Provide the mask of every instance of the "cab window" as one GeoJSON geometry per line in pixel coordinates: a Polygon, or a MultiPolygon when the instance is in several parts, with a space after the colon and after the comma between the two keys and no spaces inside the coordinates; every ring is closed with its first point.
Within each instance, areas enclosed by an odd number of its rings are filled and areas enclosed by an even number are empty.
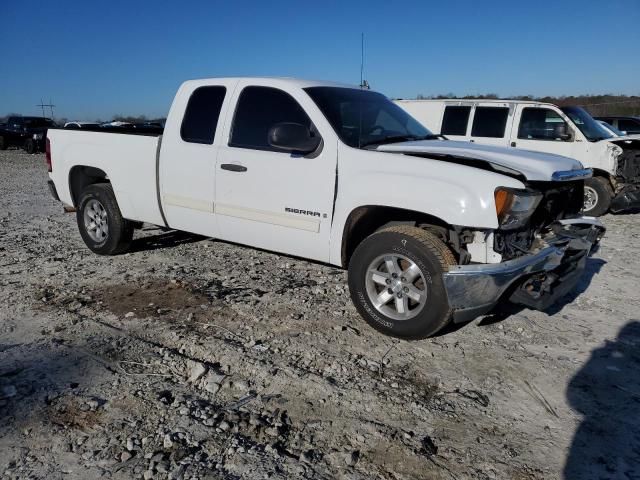
{"type": "Polygon", "coordinates": [[[475,137],[504,138],[509,111],[509,108],[505,107],[476,107],[472,127],[471,136],[475,137]]]}
{"type": "Polygon", "coordinates": [[[206,86],[197,88],[192,94],[188,102],[181,126],[181,138],[187,143],[213,144],[214,138],[222,105],[226,92],[226,88],[222,86],[206,86]]]}
{"type": "Polygon", "coordinates": [[[310,119],[296,100],[284,91],[270,87],[250,86],[243,89],[238,100],[232,127],[231,137],[229,145],[233,147],[280,152],[285,152],[268,144],[268,132],[275,125],[282,122],[298,123],[307,126],[311,131],[313,127],[310,119]]]}
{"type": "Polygon", "coordinates": [[[553,141],[562,141],[562,135],[568,131],[568,126],[561,116],[553,110],[547,108],[527,107],[522,110],[518,132],[518,139],[540,140],[553,141]]]}
{"type": "Polygon", "coordinates": [[[446,106],[444,113],[441,134],[446,135],[465,135],[467,130],[468,121],[470,116],[471,106],[446,106]]]}

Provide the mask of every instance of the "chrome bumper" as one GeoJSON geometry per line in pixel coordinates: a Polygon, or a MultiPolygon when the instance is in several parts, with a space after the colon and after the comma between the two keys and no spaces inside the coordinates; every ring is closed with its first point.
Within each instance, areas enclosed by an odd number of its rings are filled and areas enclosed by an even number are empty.
{"type": "Polygon", "coordinates": [[[451,267],[443,276],[450,306],[453,311],[454,323],[469,321],[489,311],[502,299],[508,295],[511,301],[539,309],[545,309],[572,289],[578,281],[584,269],[587,258],[606,230],[598,219],[590,217],[557,221],[553,226],[553,234],[543,240],[543,245],[536,251],[531,254],[497,264],[477,264],[451,267]]]}

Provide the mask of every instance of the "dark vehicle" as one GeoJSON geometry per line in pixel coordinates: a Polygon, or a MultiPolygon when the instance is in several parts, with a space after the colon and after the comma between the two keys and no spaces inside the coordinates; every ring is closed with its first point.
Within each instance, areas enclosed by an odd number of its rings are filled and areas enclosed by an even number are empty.
{"type": "Polygon", "coordinates": [[[52,119],[41,117],[30,117],[14,116],[8,118],[6,124],[0,127],[0,150],[4,150],[11,146],[22,148],[29,153],[35,153],[39,151],[44,151],[45,140],[48,129],[58,127],[52,119]]]}
{"type": "Polygon", "coordinates": [[[640,117],[636,117],[610,116],[602,117],[593,117],[597,120],[602,120],[613,126],[619,130],[626,133],[626,135],[633,135],[640,134],[640,117]]]}

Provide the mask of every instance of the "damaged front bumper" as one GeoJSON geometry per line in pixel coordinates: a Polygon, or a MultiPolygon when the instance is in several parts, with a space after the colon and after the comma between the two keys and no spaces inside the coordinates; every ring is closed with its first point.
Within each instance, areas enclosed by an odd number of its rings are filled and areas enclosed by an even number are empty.
{"type": "Polygon", "coordinates": [[[471,320],[490,311],[503,297],[507,297],[510,301],[537,309],[544,310],[575,287],[585,267],[587,258],[606,230],[599,220],[588,217],[574,219],[560,220],[553,225],[553,232],[536,251],[524,256],[497,264],[479,264],[455,266],[443,275],[449,303],[452,310],[454,322],[459,323],[471,320]]]}
{"type": "Polygon", "coordinates": [[[611,203],[610,210],[613,213],[619,213],[627,211],[640,209],[640,185],[626,185],[616,194],[611,203]]]}

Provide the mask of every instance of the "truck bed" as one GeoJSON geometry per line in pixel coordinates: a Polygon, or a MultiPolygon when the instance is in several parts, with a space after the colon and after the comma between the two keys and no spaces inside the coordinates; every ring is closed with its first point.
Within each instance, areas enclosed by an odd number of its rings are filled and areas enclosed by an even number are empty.
{"type": "Polygon", "coordinates": [[[122,131],[94,131],[63,129],[51,129],[47,136],[52,154],[52,176],[58,189],[58,195],[65,204],[76,206],[71,190],[72,178],[75,168],[95,168],[101,170],[111,181],[122,215],[129,220],[139,221],[162,225],[163,221],[157,197],[157,162],[160,139],[160,134],[123,133],[122,131]]]}

